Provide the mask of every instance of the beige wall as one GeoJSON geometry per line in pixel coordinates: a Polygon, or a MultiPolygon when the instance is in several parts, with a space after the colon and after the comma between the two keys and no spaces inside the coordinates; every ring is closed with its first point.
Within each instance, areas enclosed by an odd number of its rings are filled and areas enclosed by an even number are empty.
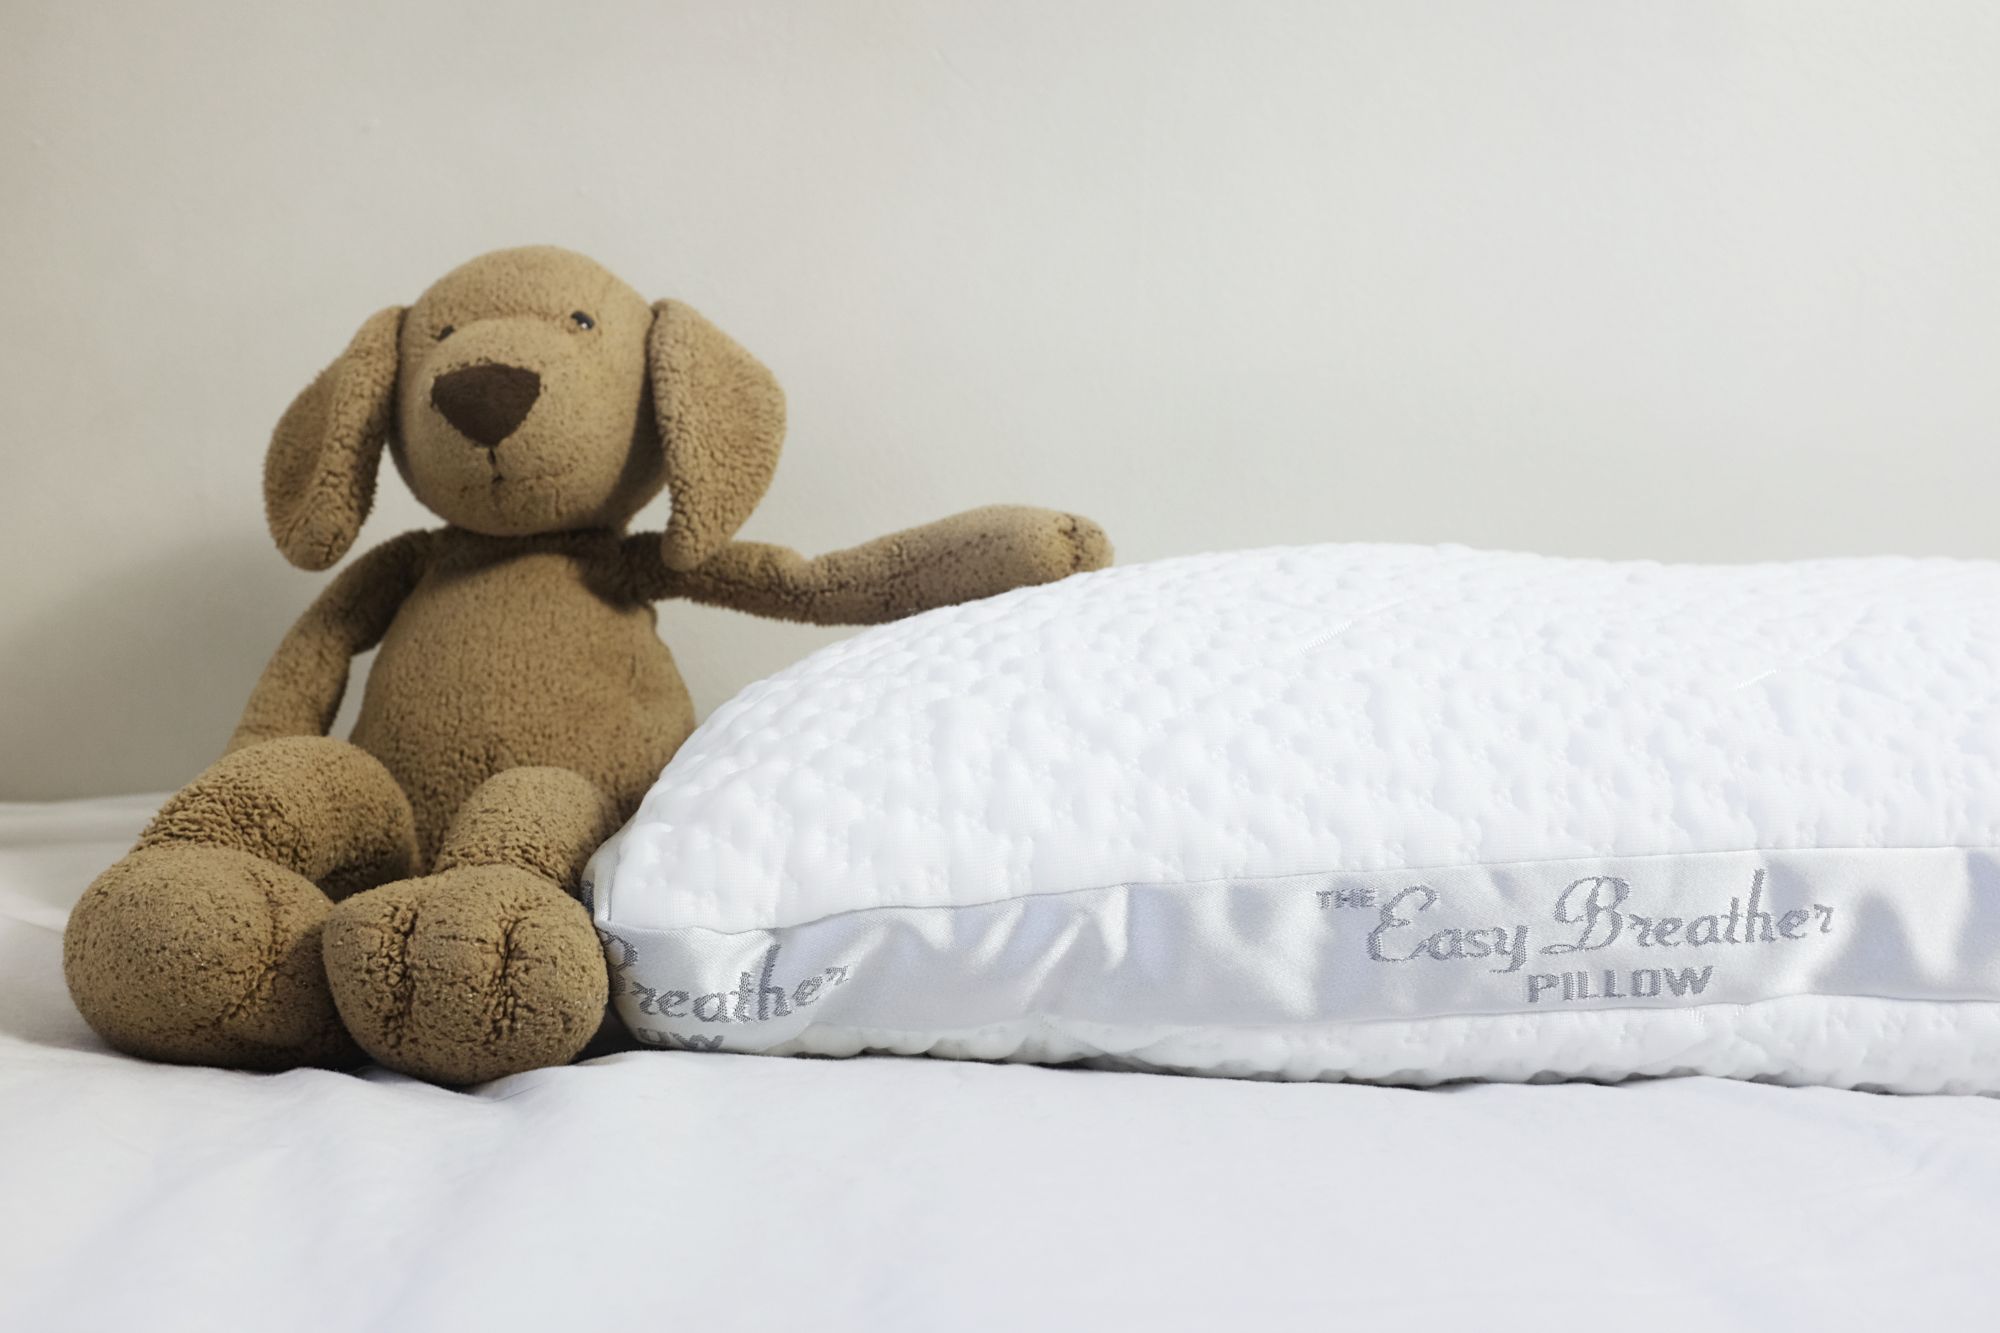
{"type": "MultiPolygon", "coordinates": [[[[1982,3],[1473,3],[259,4],[9,1],[0,25],[0,798],[171,787],[213,756],[268,649],[322,579],[288,570],[262,534],[257,483],[261,444],[284,404],[367,314],[487,247],[546,240],[593,253],[647,292],[691,299],[778,369],[794,404],[791,452],[749,535],[821,550],[987,500],[1047,501],[1096,514],[1132,560],[1205,549],[1330,539],[1447,540],[1559,552],[1713,560],[1892,551],[2000,555],[2000,23],[1982,3]]],[[[673,606],[661,618],[703,709],[831,636],[673,606]]],[[[390,474],[364,542],[427,521],[390,474]]]]}

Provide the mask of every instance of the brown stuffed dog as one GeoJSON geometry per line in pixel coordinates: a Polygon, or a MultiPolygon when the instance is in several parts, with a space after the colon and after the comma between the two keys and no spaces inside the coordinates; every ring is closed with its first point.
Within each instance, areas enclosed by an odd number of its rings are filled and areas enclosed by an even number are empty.
{"type": "Polygon", "coordinates": [[[812,560],[781,547],[731,540],[771,482],[784,432],[784,398],[769,371],[697,313],[673,300],[652,305],[589,259],[549,247],[494,252],[449,273],[409,308],[379,312],[283,415],[267,451],[264,487],[270,532],[294,565],[323,570],[346,553],[368,511],[384,444],[413,493],[447,525],[390,539],[343,569],[286,636],[258,682],[224,757],[168,802],[131,853],[89,887],[65,935],[65,974],[79,1010],[112,1045],[153,1059],[265,1069],[377,1061],[428,1080],[464,1084],[574,1058],[599,1027],[607,999],[606,967],[589,918],[573,895],[584,860],[625,817],[695,724],[689,696],[655,627],[654,601],[677,597],[816,624],[870,624],[1106,565],[1110,548],[1097,526],[1073,515],[1028,508],[988,507],[812,560]],[[327,738],[355,654],[380,644],[350,744],[327,738]],[[625,535],[624,525],[665,486],[673,504],[665,533],[625,535]]]}

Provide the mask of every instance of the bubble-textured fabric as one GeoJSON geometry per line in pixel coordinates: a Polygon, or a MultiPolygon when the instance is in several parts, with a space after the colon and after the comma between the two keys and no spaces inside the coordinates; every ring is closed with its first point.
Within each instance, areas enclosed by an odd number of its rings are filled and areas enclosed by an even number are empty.
{"type": "Polygon", "coordinates": [[[994,1059],[1078,1060],[1226,1075],[1409,1082],[1702,1073],[1902,1090],[2000,1090],[2000,563],[1879,558],[1717,567],[1590,561],[1412,546],[1330,545],[1202,556],[1110,569],[861,632],[742,692],[691,737],[586,875],[621,1018],[649,1045],[827,1055],[874,1050],[994,1059]]]}

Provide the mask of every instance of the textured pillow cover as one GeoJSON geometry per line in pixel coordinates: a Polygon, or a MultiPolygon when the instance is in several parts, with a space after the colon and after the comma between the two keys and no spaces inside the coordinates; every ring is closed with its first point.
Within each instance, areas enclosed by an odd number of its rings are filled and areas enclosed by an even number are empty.
{"type": "Polygon", "coordinates": [[[927,614],[860,634],[742,692],[693,735],[586,875],[621,1017],[642,1042],[680,1049],[835,1054],[877,1051],[1039,1061],[1090,1060],[1212,1074],[1400,1082],[1699,1073],[1910,1091],[2000,1091],[2000,563],[1868,558],[1726,567],[1601,562],[1411,546],[1333,545],[1202,556],[1113,569],[927,614]]]}

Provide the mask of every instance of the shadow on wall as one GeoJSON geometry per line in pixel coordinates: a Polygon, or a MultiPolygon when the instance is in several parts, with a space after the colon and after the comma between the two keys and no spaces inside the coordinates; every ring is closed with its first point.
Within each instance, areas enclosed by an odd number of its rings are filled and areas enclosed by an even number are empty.
{"type": "Polygon", "coordinates": [[[312,598],[324,578],[301,576],[273,560],[268,545],[246,537],[229,542],[193,540],[131,563],[92,589],[87,602],[58,602],[0,625],[0,679],[5,681],[6,705],[0,709],[0,800],[176,789],[222,750],[258,673],[292,620],[312,598]],[[63,790],[49,791],[40,765],[62,754],[63,790]],[[203,756],[190,769],[188,755],[203,756]]]}

